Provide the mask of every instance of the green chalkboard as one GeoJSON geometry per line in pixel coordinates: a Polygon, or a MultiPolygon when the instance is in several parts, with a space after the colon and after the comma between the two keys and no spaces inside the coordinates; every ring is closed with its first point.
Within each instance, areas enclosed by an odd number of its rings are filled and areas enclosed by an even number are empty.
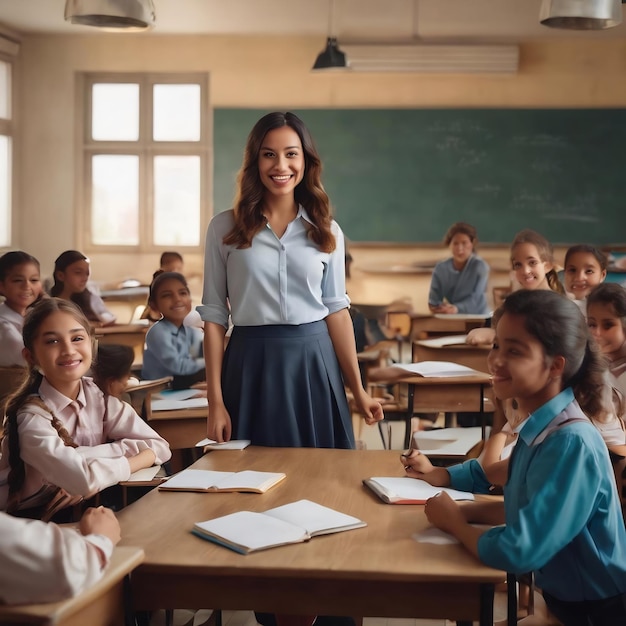
{"type": "MultiPolygon", "coordinates": [[[[476,225],[481,241],[508,243],[519,229],[532,227],[556,243],[581,243],[604,244],[626,242],[626,109],[436,109],[295,109],[310,129],[323,161],[323,181],[334,208],[335,215],[348,238],[354,241],[439,242],[451,222],[462,220],[476,225]]],[[[231,206],[246,137],[254,124],[268,110],[236,109],[214,109],[214,204],[216,213],[231,206]]]]}

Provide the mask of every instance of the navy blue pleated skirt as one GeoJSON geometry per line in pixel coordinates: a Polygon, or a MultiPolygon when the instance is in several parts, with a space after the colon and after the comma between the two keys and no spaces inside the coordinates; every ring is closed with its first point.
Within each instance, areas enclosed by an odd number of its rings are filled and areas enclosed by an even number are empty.
{"type": "Polygon", "coordinates": [[[354,435],[341,372],[325,321],[299,325],[242,326],[234,328],[224,356],[222,375],[222,386],[225,404],[232,421],[232,438],[250,439],[254,445],[288,447],[354,448],[354,435]]]}

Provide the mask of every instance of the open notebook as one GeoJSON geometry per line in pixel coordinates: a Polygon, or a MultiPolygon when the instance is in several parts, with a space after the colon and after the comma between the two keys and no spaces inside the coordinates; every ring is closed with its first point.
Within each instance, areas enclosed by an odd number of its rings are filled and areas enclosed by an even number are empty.
{"type": "Polygon", "coordinates": [[[391,504],[424,504],[429,498],[434,496],[443,491],[447,493],[453,500],[474,500],[474,496],[472,493],[460,491],[454,489],[441,487],[435,487],[422,480],[408,477],[373,477],[362,481],[368,487],[386,503],[391,504]]]}
{"type": "Polygon", "coordinates": [[[159,486],[159,490],[210,492],[241,492],[264,493],[286,478],[286,474],[282,473],[247,470],[236,472],[230,472],[192,469],[188,468],[173,476],[159,486]]]}
{"type": "Polygon", "coordinates": [[[393,365],[393,368],[405,371],[408,373],[425,377],[451,377],[464,376],[485,375],[485,373],[457,363],[445,361],[422,361],[420,362],[403,364],[399,363],[393,365]]]}
{"type": "Polygon", "coordinates": [[[308,500],[304,499],[268,510],[262,513],[249,511],[241,511],[217,518],[194,524],[192,532],[198,536],[242,554],[284,545],[304,542],[316,536],[350,530],[366,526],[362,520],[308,500]]]}

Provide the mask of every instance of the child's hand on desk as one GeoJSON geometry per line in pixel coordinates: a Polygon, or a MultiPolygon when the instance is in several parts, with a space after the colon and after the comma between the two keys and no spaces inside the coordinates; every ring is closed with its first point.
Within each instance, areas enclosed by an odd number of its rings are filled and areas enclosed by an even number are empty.
{"type": "Polygon", "coordinates": [[[207,437],[219,443],[231,440],[232,430],[232,426],[230,417],[224,405],[211,402],[209,412],[207,423],[207,437]]]}
{"type": "Polygon", "coordinates": [[[145,449],[140,452],[136,455],[127,459],[129,463],[131,472],[132,473],[145,468],[150,467],[154,464],[156,460],[156,456],[154,452],[150,449],[145,449]]]}
{"type": "Polygon", "coordinates": [[[472,345],[492,345],[494,341],[495,337],[495,330],[491,328],[476,328],[469,331],[466,337],[466,343],[472,345]]]}
{"type": "Polygon", "coordinates": [[[407,476],[423,480],[434,486],[449,486],[449,475],[446,469],[442,467],[434,467],[427,456],[415,449],[411,449],[407,452],[402,454],[400,459],[406,472],[407,476]]]}
{"type": "Polygon", "coordinates": [[[425,505],[425,514],[430,523],[440,529],[456,536],[456,532],[461,527],[467,524],[465,517],[457,503],[445,492],[442,492],[437,495],[428,499],[425,505]]]}
{"type": "Polygon", "coordinates": [[[79,524],[79,529],[82,535],[95,534],[103,535],[109,538],[114,545],[118,543],[121,538],[119,522],[111,509],[100,506],[96,508],[90,507],[84,513],[79,524]]]}

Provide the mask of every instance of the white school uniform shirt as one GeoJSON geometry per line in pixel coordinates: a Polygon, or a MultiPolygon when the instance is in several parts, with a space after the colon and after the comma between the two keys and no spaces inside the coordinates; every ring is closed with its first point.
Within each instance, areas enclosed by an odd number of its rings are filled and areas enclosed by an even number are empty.
{"type": "Polygon", "coordinates": [[[112,312],[108,310],[102,298],[97,294],[90,291],[90,305],[92,310],[96,315],[99,321],[105,324],[111,324],[115,322],[117,318],[112,312]]]}
{"type": "Polygon", "coordinates": [[[24,318],[18,313],[12,309],[4,302],[0,304],[0,366],[27,366],[26,362],[22,356],[22,352],[24,345],[22,335],[22,330],[24,318]]]}
{"type": "MultiPolygon", "coordinates": [[[[26,404],[18,414],[18,427],[21,457],[25,464],[26,475],[21,494],[20,509],[40,505],[47,499],[51,485],[61,487],[72,495],[89,496],[130,477],[129,458],[146,449],[154,450],[157,464],[162,464],[171,457],[170,445],[141,419],[130,405],[111,396],[106,396],[90,378],[81,379],[81,386],[77,399],[73,401],[59,392],[44,378],[39,389],[39,397],[64,425],[78,447],[66,446],[53,426],[51,413],[35,404],[26,404]]],[[[9,472],[8,437],[2,440],[2,455],[0,459],[0,510],[6,510],[8,497],[8,476],[9,472]]]]}
{"type": "Polygon", "coordinates": [[[36,520],[20,519],[0,512],[0,601],[9,604],[52,602],[75,596],[99,580],[103,571],[100,555],[104,555],[104,564],[108,563],[113,549],[111,540],[102,535],[83,535],[72,528],[66,528],[36,520]]]}

